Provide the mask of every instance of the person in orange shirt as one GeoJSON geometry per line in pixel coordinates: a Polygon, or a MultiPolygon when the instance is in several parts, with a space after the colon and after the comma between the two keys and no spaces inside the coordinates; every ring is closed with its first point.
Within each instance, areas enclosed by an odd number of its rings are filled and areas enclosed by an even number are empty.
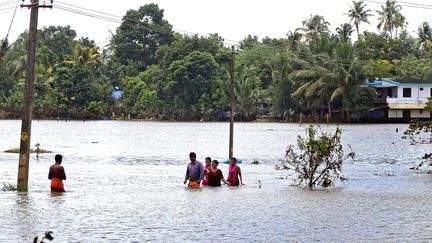
{"type": "Polygon", "coordinates": [[[62,160],[62,155],[56,153],[55,158],[55,164],[51,165],[49,169],[48,179],[51,180],[51,191],[54,192],[65,192],[64,187],[62,180],[66,180],[66,175],[63,166],[61,166],[62,160]]]}

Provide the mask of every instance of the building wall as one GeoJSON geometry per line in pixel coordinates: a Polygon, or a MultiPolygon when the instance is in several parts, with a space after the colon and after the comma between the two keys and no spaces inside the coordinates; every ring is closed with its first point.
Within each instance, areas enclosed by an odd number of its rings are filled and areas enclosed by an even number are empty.
{"type": "Polygon", "coordinates": [[[388,113],[388,118],[402,118],[403,116],[402,110],[394,110],[390,109],[388,113]]]}
{"type": "MultiPolygon", "coordinates": [[[[426,110],[411,110],[411,118],[430,118],[431,116],[430,112],[426,110]]],[[[388,113],[388,118],[403,118],[403,110],[398,110],[390,109],[388,113]]]]}
{"type": "Polygon", "coordinates": [[[425,110],[411,110],[411,117],[414,118],[430,118],[431,116],[429,111],[425,110]]]}
{"type": "Polygon", "coordinates": [[[399,86],[398,88],[398,92],[397,99],[402,100],[416,100],[420,99],[423,100],[427,100],[427,97],[429,97],[431,93],[431,87],[429,86],[399,86]],[[406,88],[411,88],[411,97],[403,97],[403,89],[406,88]],[[423,90],[420,90],[420,88],[423,88],[423,90]]]}

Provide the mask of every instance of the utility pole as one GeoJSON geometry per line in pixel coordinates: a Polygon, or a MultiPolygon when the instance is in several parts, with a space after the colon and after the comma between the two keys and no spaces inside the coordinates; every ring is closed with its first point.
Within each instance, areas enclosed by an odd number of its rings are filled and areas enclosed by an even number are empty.
{"type": "Polygon", "coordinates": [[[234,46],[232,46],[231,49],[231,60],[229,68],[230,80],[230,124],[229,145],[229,159],[233,158],[233,147],[234,127],[234,121],[235,101],[235,53],[234,46]]]}
{"type": "Polygon", "coordinates": [[[33,89],[35,66],[36,44],[37,38],[37,34],[38,12],[39,8],[52,8],[52,5],[39,5],[39,0],[31,0],[31,4],[20,4],[21,8],[26,7],[31,9],[29,32],[29,39],[27,56],[25,85],[24,104],[22,116],[22,123],[20,141],[20,149],[17,186],[19,191],[27,191],[28,187],[29,164],[30,148],[31,126],[32,114],[33,89]]]}

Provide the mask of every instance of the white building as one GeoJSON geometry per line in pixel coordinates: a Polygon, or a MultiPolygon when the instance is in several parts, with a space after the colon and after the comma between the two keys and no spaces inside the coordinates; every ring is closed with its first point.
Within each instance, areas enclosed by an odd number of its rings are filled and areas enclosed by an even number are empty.
{"type": "Polygon", "coordinates": [[[387,118],[401,118],[405,119],[418,118],[431,118],[431,113],[425,108],[428,97],[432,97],[432,81],[418,80],[402,80],[380,79],[382,80],[366,81],[365,85],[375,87],[377,92],[377,102],[385,103],[388,108],[387,118]]]}

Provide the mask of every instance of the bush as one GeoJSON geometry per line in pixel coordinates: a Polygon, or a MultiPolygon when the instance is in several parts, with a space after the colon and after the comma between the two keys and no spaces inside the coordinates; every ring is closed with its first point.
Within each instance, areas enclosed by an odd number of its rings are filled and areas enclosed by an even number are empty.
{"type": "Polygon", "coordinates": [[[3,186],[1,190],[4,191],[17,191],[17,186],[13,185],[15,184],[7,183],[3,183],[3,186]]]}
{"type": "Polygon", "coordinates": [[[297,142],[297,150],[294,145],[289,145],[286,151],[286,156],[276,167],[277,170],[290,170],[295,172],[297,176],[298,185],[305,185],[311,188],[315,186],[326,177],[331,178],[337,178],[344,182],[348,180],[342,174],[342,166],[344,161],[349,158],[354,159],[356,153],[352,152],[346,155],[344,154],[343,147],[340,140],[342,132],[340,128],[336,128],[335,134],[331,134],[319,131],[319,127],[311,126],[306,129],[306,139],[298,135],[297,142]]]}

